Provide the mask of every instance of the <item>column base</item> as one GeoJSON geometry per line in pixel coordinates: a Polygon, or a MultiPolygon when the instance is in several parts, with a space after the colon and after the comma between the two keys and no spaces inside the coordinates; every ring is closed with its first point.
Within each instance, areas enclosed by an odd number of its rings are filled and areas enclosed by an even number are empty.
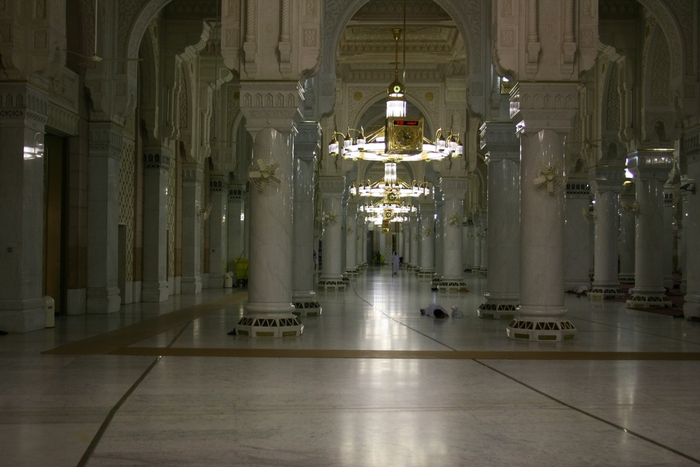
{"type": "Polygon", "coordinates": [[[181,281],[181,293],[183,294],[190,295],[197,294],[201,293],[202,289],[202,281],[198,278],[187,278],[183,277],[181,281]]]}
{"type": "Polygon", "coordinates": [[[270,316],[265,314],[251,315],[242,317],[234,329],[236,335],[254,337],[297,337],[302,335],[304,326],[295,315],[279,316],[270,316]]]}
{"type": "Polygon", "coordinates": [[[590,299],[623,298],[625,295],[624,291],[618,287],[614,286],[593,286],[591,290],[587,292],[587,297],[590,299]]]}
{"type": "Polygon", "coordinates": [[[438,285],[438,291],[448,291],[467,292],[469,291],[466,282],[462,280],[458,279],[454,280],[446,279],[442,279],[438,285]]]}
{"type": "Polygon", "coordinates": [[[142,302],[161,302],[166,300],[169,296],[169,289],[167,281],[157,282],[159,281],[150,282],[144,281],[142,291],[142,302]]]}
{"type": "Polygon", "coordinates": [[[88,288],[86,304],[87,313],[93,313],[97,314],[106,313],[110,313],[119,311],[121,304],[121,298],[119,294],[119,288],[115,287],[108,288],[88,288]]]}
{"type": "Polygon", "coordinates": [[[670,299],[663,293],[640,293],[634,292],[626,302],[626,306],[629,308],[669,308],[673,305],[670,299]]]}
{"type": "Polygon", "coordinates": [[[690,294],[685,294],[685,301],[683,309],[684,315],[685,318],[690,321],[700,321],[700,295],[690,294]]]}
{"type": "Polygon", "coordinates": [[[419,269],[417,272],[418,277],[421,278],[431,278],[434,276],[435,272],[434,270],[428,269],[419,269]]]}
{"type": "Polygon", "coordinates": [[[357,268],[353,269],[350,269],[346,270],[345,275],[351,280],[357,278],[359,272],[357,268]]]}
{"type": "Polygon", "coordinates": [[[37,299],[30,299],[14,301],[12,304],[3,304],[3,306],[22,308],[20,309],[6,309],[0,310],[0,330],[10,333],[23,333],[37,330],[44,329],[47,323],[46,314],[44,307],[44,302],[42,298],[37,299]]]}
{"type": "Polygon", "coordinates": [[[300,300],[294,302],[295,309],[292,313],[296,316],[320,316],[322,312],[322,308],[319,302],[312,300],[300,300]]]}
{"type": "Polygon", "coordinates": [[[630,274],[621,274],[623,273],[619,274],[618,279],[620,283],[629,284],[634,284],[635,282],[635,277],[634,273],[630,274]]]}
{"type": "Polygon", "coordinates": [[[513,319],[506,329],[508,337],[515,340],[519,340],[536,341],[540,342],[545,341],[565,341],[575,339],[577,331],[572,322],[564,318],[553,317],[549,318],[517,317],[513,319]]]}
{"type": "Polygon", "coordinates": [[[511,301],[506,302],[504,301],[488,301],[488,300],[480,305],[477,310],[477,317],[484,319],[492,319],[496,320],[507,319],[514,319],[517,310],[518,304],[511,301]]]}
{"type": "Polygon", "coordinates": [[[345,289],[347,284],[342,278],[338,279],[319,279],[318,286],[326,289],[330,288],[339,289],[345,289]]]}

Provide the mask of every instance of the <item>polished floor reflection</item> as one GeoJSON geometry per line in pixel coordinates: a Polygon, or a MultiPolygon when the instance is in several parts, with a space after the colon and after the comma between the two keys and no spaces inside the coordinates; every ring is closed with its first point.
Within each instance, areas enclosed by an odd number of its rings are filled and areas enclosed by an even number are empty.
{"type": "Polygon", "coordinates": [[[318,292],[324,315],[304,319],[305,333],[299,338],[253,338],[227,335],[242,314],[246,291],[207,291],[196,297],[179,296],[160,304],[132,304],[113,314],[57,318],[55,329],[0,337],[0,464],[16,466],[269,466],[309,466],[696,465],[700,463],[700,399],[700,324],[626,308],[619,302],[590,303],[585,299],[567,295],[568,316],[578,329],[577,340],[564,343],[527,343],[510,341],[505,334],[506,322],[479,320],[476,315],[487,280],[466,275],[470,293],[432,293],[429,284],[402,270],[397,277],[385,268],[368,270],[343,291],[318,292]],[[465,317],[440,320],[420,316],[419,309],[432,301],[461,308],[465,317]]]}

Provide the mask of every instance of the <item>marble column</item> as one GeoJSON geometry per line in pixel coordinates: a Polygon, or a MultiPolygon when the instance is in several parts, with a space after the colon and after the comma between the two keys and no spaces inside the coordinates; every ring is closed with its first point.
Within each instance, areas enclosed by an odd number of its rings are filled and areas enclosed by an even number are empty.
{"type": "Polygon", "coordinates": [[[627,307],[669,307],[673,305],[666,295],[663,283],[664,245],[664,184],[673,165],[673,150],[638,149],[628,155],[627,166],[635,176],[637,214],[636,218],[635,259],[635,284],[633,292],[627,302],[627,307]]]}
{"type": "Polygon", "coordinates": [[[227,271],[227,259],[228,255],[227,246],[228,201],[228,174],[224,175],[210,175],[210,200],[211,204],[208,217],[210,226],[209,245],[209,265],[209,288],[223,288],[224,284],[224,276],[227,271]]]}
{"type": "MultiPolygon", "coordinates": [[[[683,294],[687,294],[687,253],[688,243],[687,234],[685,230],[685,219],[689,218],[689,213],[687,210],[689,193],[686,189],[682,189],[680,195],[680,203],[681,215],[679,220],[677,233],[678,237],[678,257],[679,267],[681,274],[681,278],[679,290],[683,294]]],[[[685,183],[682,180],[681,184],[685,183]]]]}
{"type": "Polygon", "coordinates": [[[42,294],[43,274],[44,194],[44,156],[43,152],[44,126],[47,120],[47,97],[44,92],[26,83],[3,83],[0,87],[3,99],[0,105],[0,140],[2,144],[0,179],[0,330],[15,333],[34,331],[45,327],[46,318],[42,294]]]}
{"type": "Polygon", "coordinates": [[[294,150],[294,192],[293,231],[294,243],[292,260],[293,264],[293,300],[295,308],[294,314],[302,316],[319,316],[322,312],[322,308],[316,298],[316,293],[314,289],[314,222],[315,192],[314,169],[319,148],[320,128],[316,122],[303,122],[298,125],[299,133],[295,141],[294,150]]]}
{"type": "Polygon", "coordinates": [[[700,320],[700,240],[700,196],[697,185],[700,181],[700,129],[696,126],[694,130],[684,135],[681,148],[687,161],[687,176],[682,182],[681,187],[687,194],[687,205],[685,209],[686,215],[683,221],[683,235],[688,240],[685,244],[686,268],[683,272],[687,279],[686,283],[687,291],[684,297],[685,301],[683,310],[686,319],[696,321],[700,320]]]}
{"type": "Polygon", "coordinates": [[[356,262],[359,274],[365,269],[363,250],[363,235],[365,235],[365,228],[366,228],[364,216],[361,212],[358,212],[357,223],[356,231],[354,236],[356,245],[356,262]]]}
{"type": "Polygon", "coordinates": [[[471,272],[474,267],[474,251],[475,231],[473,217],[469,217],[467,221],[466,232],[466,237],[464,245],[464,254],[466,258],[466,265],[465,272],[471,272]]]}
{"type": "Polygon", "coordinates": [[[634,211],[636,190],[634,182],[630,181],[626,181],[623,185],[620,195],[620,224],[619,247],[620,264],[618,277],[620,283],[630,284],[634,284],[635,256],[635,228],[636,216],[634,211]]]}
{"type": "Polygon", "coordinates": [[[436,235],[435,248],[435,274],[432,283],[432,289],[437,290],[438,286],[441,281],[444,274],[444,226],[445,210],[442,191],[439,187],[435,187],[434,192],[436,213],[435,222],[436,235]]]}
{"type": "MultiPolygon", "coordinates": [[[[234,185],[229,187],[228,206],[228,217],[227,221],[228,229],[228,245],[227,252],[228,256],[227,271],[236,272],[236,261],[240,258],[248,258],[248,254],[245,241],[246,207],[246,193],[243,185],[234,185]]],[[[235,280],[243,279],[242,274],[240,278],[236,274],[235,280]]]]}
{"type": "Polygon", "coordinates": [[[342,261],[342,221],[341,217],[342,211],[342,197],[345,186],[344,176],[321,176],[319,186],[322,198],[322,205],[323,209],[322,216],[322,270],[318,285],[325,288],[345,288],[346,284],[343,280],[342,261]]]}
{"type": "Polygon", "coordinates": [[[482,245],[481,238],[483,235],[483,228],[481,215],[477,212],[473,216],[474,229],[473,256],[474,257],[473,264],[471,271],[473,275],[479,275],[480,268],[481,262],[481,251],[482,245]]]}
{"type": "Polygon", "coordinates": [[[201,225],[202,215],[205,211],[202,204],[203,166],[196,162],[189,162],[182,165],[183,174],[182,179],[182,270],[181,289],[183,294],[200,294],[202,289],[201,270],[201,225]]]}
{"type": "Polygon", "coordinates": [[[590,171],[590,177],[591,186],[595,197],[595,205],[594,218],[595,226],[594,249],[594,277],[591,290],[588,294],[589,298],[595,297],[602,298],[615,298],[625,296],[620,288],[618,266],[618,253],[619,217],[618,213],[619,201],[619,195],[622,191],[624,179],[624,168],[620,166],[599,166],[590,171]]]}
{"type": "Polygon", "coordinates": [[[427,198],[421,201],[419,206],[421,240],[420,251],[421,253],[418,273],[419,277],[433,278],[435,271],[435,264],[434,260],[435,250],[435,206],[432,198],[427,198]]]}
{"type": "Polygon", "coordinates": [[[418,219],[416,215],[412,214],[410,216],[411,235],[410,250],[410,256],[409,267],[413,272],[417,272],[420,262],[420,243],[421,237],[420,224],[418,219]]]}
{"type": "Polygon", "coordinates": [[[357,200],[353,199],[349,199],[346,209],[346,247],[345,251],[346,255],[345,268],[345,273],[347,276],[352,278],[357,276],[358,272],[357,263],[357,240],[356,238],[358,225],[357,221],[358,211],[358,207],[357,200]]]}
{"type": "Polygon", "coordinates": [[[406,269],[410,269],[410,260],[411,242],[412,230],[409,222],[403,223],[404,239],[404,254],[403,259],[406,269]]]}
{"type": "Polygon", "coordinates": [[[486,153],[486,161],[489,173],[487,190],[488,216],[487,223],[488,273],[487,288],[488,292],[484,294],[484,302],[477,308],[477,314],[480,318],[491,319],[512,319],[519,302],[519,266],[520,251],[519,232],[520,228],[519,207],[519,194],[520,190],[519,167],[520,147],[514,125],[509,122],[487,122],[481,126],[481,147],[486,153]]]}
{"type": "Polygon", "coordinates": [[[463,202],[464,197],[468,188],[468,180],[463,178],[451,178],[443,177],[441,185],[443,196],[445,215],[443,221],[443,275],[438,286],[439,290],[454,291],[467,291],[467,285],[463,278],[462,257],[462,242],[463,202]]]}
{"type": "Polygon", "coordinates": [[[168,177],[171,160],[169,150],[163,147],[144,148],[143,195],[143,277],[142,302],[161,302],[167,299],[170,293],[167,275],[167,197],[168,177]]]}
{"type": "Polygon", "coordinates": [[[576,328],[566,317],[564,281],[565,271],[564,215],[565,161],[565,139],[571,129],[578,101],[578,83],[530,83],[520,82],[515,85],[511,92],[511,117],[516,124],[520,138],[521,219],[520,240],[520,306],[516,316],[507,327],[507,334],[511,339],[541,341],[561,341],[575,338],[576,328]]]}
{"type": "Polygon", "coordinates": [[[591,203],[589,185],[585,179],[569,179],[566,185],[565,194],[565,271],[564,290],[571,291],[583,286],[588,288],[590,284],[589,272],[590,252],[590,224],[593,220],[589,214],[589,207],[591,203]]]}
{"type": "Polygon", "coordinates": [[[664,186],[663,232],[663,245],[664,249],[663,256],[663,284],[666,289],[670,290],[674,287],[673,276],[673,268],[674,238],[675,234],[674,227],[674,186],[668,184],[664,186]]]}
{"type": "Polygon", "coordinates": [[[485,226],[481,238],[480,237],[481,243],[481,253],[479,269],[479,275],[485,278],[488,274],[488,252],[489,254],[488,245],[488,226],[488,210],[483,213],[484,224],[485,226]]]}
{"type": "Polygon", "coordinates": [[[119,311],[121,303],[118,285],[118,223],[119,201],[119,162],[122,144],[122,127],[111,122],[91,122],[89,126],[90,144],[88,163],[88,232],[87,313],[107,313],[119,311]]]}
{"type": "Polygon", "coordinates": [[[368,226],[366,220],[363,215],[361,241],[362,246],[361,249],[362,263],[365,268],[368,267],[369,260],[368,257],[368,226]]]}

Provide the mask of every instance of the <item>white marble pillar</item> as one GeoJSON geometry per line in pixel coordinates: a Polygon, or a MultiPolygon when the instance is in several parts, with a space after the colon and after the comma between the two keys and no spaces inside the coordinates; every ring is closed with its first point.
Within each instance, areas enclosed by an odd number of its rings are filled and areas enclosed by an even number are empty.
{"type": "Polygon", "coordinates": [[[0,180],[0,330],[16,334],[45,328],[45,315],[42,295],[43,273],[44,198],[44,156],[42,149],[44,138],[44,126],[47,120],[47,107],[46,94],[26,83],[3,83],[0,88],[3,99],[0,105],[0,140],[2,144],[0,180]]]}
{"type": "Polygon", "coordinates": [[[348,202],[346,209],[346,250],[345,273],[350,277],[356,277],[358,273],[357,262],[357,238],[356,240],[358,225],[357,221],[358,211],[358,205],[356,200],[350,199],[348,202]]]}
{"type": "Polygon", "coordinates": [[[121,303],[118,285],[118,222],[119,200],[119,162],[122,144],[122,128],[111,122],[91,122],[89,126],[90,142],[88,165],[88,248],[87,257],[88,268],[87,313],[107,313],[119,311],[121,303]]]}
{"type": "Polygon", "coordinates": [[[570,178],[567,183],[565,191],[565,277],[564,286],[567,291],[575,290],[582,286],[588,287],[590,283],[589,272],[590,250],[590,222],[594,222],[589,217],[588,211],[591,203],[589,185],[585,179],[576,179],[570,178]]]}
{"type": "Polygon", "coordinates": [[[443,177],[441,184],[444,204],[443,233],[443,275],[438,286],[439,290],[454,291],[467,291],[467,285],[463,278],[462,257],[462,244],[463,200],[468,188],[468,180],[464,178],[453,178],[443,177]]]}
{"type": "Polygon", "coordinates": [[[687,162],[687,176],[685,182],[682,186],[687,193],[687,205],[685,209],[686,216],[683,221],[683,233],[687,241],[685,245],[686,267],[683,272],[687,279],[686,283],[687,291],[684,297],[684,315],[687,320],[700,320],[700,192],[697,185],[700,181],[700,129],[696,126],[693,131],[685,134],[682,143],[682,150],[687,162]]]}
{"type": "Polygon", "coordinates": [[[412,214],[410,218],[411,234],[409,267],[413,272],[417,272],[420,262],[420,242],[421,238],[420,225],[417,216],[412,214]]]}
{"type": "Polygon", "coordinates": [[[635,261],[635,283],[634,290],[627,302],[627,307],[669,307],[673,305],[666,295],[663,283],[664,245],[664,184],[673,165],[673,150],[638,149],[628,155],[627,166],[635,176],[637,213],[636,220],[635,261]]]}
{"type": "Polygon", "coordinates": [[[292,260],[293,264],[293,301],[296,309],[293,313],[302,316],[316,316],[322,314],[322,308],[316,298],[316,293],[314,289],[314,219],[315,197],[314,167],[316,162],[316,155],[319,151],[320,129],[316,122],[303,122],[298,125],[299,132],[295,140],[294,151],[294,206],[293,217],[294,243],[292,260]]]}
{"type": "Polygon", "coordinates": [[[664,185],[663,232],[663,284],[666,289],[670,290],[674,287],[673,274],[674,237],[675,233],[674,228],[674,216],[673,212],[674,200],[674,189],[673,185],[664,185]]]}
{"type": "Polygon", "coordinates": [[[437,290],[438,285],[441,281],[444,274],[444,225],[445,211],[442,191],[439,187],[435,187],[434,192],[436,212],[435,225],[436,232],[435,253],[435,275],[432,281],[433,288],[437,290]]]}
{"type": "Polygon", "coordinates": [[[520,206],[519,195],[520,188],[519,169],[520,147],[514,125],[509,122],[487,122],[481,126],[481,148],[485,150],[489,173],[487,191],[488,214],[487,225],[488,273],[487,288],[488,292],[484,295],[484,302],[477,308],[477,314],[480,318],[491,319],[512,319],[519,302],[519,268],[520,248],[519,235],[520,225],[519,210],[520,206]]]}
{"type": "Polygon", "coordinates": [[[223,288],[224,284],[224,276],[227,271],[227,260],[228,256],[227,245],[227,235],[228,229],[227,224],[229,220],[228,213],[228,174],[224,175],[210,175],[210,199],[211,205],[208,211],[209,228],[209,288],[223,288]]]}
{"type": "Polygon", "coordinates": [[[688,197],[690,193],[685,189],[680,192],[680,203],[681,215],[679,221],[677,233],[678,239],[678,257],[679,267],[681,274],[681,278],[679,290],[683,294],[687,294],[687,235],[685,229],[685,219],[689,217],[689,212],[687,211],[688,203],[688,197]]]}
{"type": "Polygon", "coordinates": [[[565,161],[565,149],[566,135],[570,132],[578,101],[577,83],[532,83],[518,82],[511,91],[511,117],[516,124],[520,138],[521,221],[520,240],[520,306],[516,316],[506,329],[509,338],[535,341],[566,340],[575,338],[576,328],[566,317],[564,281],[565,271],[564,215],[565,161]]]}
{"type": "Polygon", "coordinates": [[[588,294],[589,298],[596,297],[602,298],[615,297],[623,297],[624,294],[619,285],[618,256],[619,214],[619,194],[621,193],[624,180],[624,168],[620,166],[598,166],[590,172],[591,187],[595,195],[595,208],[593,220],[595,224],[594,252],[594,277],[591,290],[588,294]]]}
{"type": "MultiPolygon", "coordinates": [[[[227,252],[228,256],[227,267],[227,271],[236,272],[236,261],[240,258],[248,258],[245,239],[246,209],[246,193],[243,185],[234,185],[229,187],[228,206],[228,217],[227,221],[228,229],[228,245],[227,252]]],[[[243,279],[243,277],[236,276],[235,279],[243,279]]]]}
{"type": "Polygon", "coordinates": [[[418,273],[419,277],[433,278],[435,271],[435,205],[432,198],[426,198],[425,200],[421,200],[419,208],[421,241],[420,250],[421,253],[418,273]]]}
{"type": "Polygon", "coordinates": [[[410,269],[410,261],[411,241],[412,231],[410,223],[404,223],[403,227],[404,233],[404,263],[407,269],[410,269]]]}
{"type": "Polygon", "coordinates": [[[620,224],[619,247],[620,264],[618,277],[620,283],[629,284],[634,284],[635,256],[635,230],[636,216],[633,208],[635,201],[635,194],[636,190],[634,182],[628,181],[623,186],[620,196],[619,208],[620,224]]]}
{"type": "Polygon", "coordinates": [[[342,219],[342,196],[345,186],[344,177],[340,176],[329,177],[321,175],[319,186],[322,198],[322,205],[323,209],[322,216],[322,269],[318,285],[325,288],[346,288],[343,280],[342,261],[342,219]]]}
{"type": "Polygon", "coordinates": [[[479,275],[485,278],[488,274],[488,252],[489,254],[488,245],[488,213],[486,210],[483,214],[484,222],[485,227],[484,228],[481,239],[481,253],[479,269],[479,275]]]}
{"type": "Polygon", "coordinates": [[[203,166],[195,161],[188,163],[183,163],[182,190],[182,272],[181,289],[183,294],[200,294],[202,289],[201,268],[201,219],[205,210],[202,205],[203,166]]]}
{"type": "Polygon", "coordinates": [[[167,276],[167,197],[168,176],[171,158],[168,149],[163,147],[144,148],[143,195],[143,275],[142,302],[160,302],[166,300],[169,295],[169,286],[167,276]]]}
{"type": "Polygon", "coordinates": [[[481,239],[483,235],[483,228],[481,216],[479,212],[477,212],[473,215],[474,231],[473,254],[474,259],[473,262],[473,266],[471,270],[472,274],[477,275],[479,274],[481,263],[481,252],[482,244],[481,239]]]}
{"type": "Polygon", "coordinates": [[[361,246],[362,263],[364,267],[368,267],[369,260],[368,255],[369,254],[368,249],[368,225],[365,218],[362,223],[362,229],[361,240],[362,248],[361,246]]]}
{"type": "Polygon", "coordinates": [[[356,262],[359,272],[363,271],[366,265],[364,262],[363,245],[364,247],[363,235],[366,235],[366,224],[363,213],[358,212],[357,225],[355,234],[356,252],[356,262]]]}
{"type": "Polygon", "coordinates": [[[473,216],[467,219],[466,236],[466,241],[464,245],[464,253],[466,257],[466,272],[470,272],[474,269],[475,237],[475,228],[473,216]]]}

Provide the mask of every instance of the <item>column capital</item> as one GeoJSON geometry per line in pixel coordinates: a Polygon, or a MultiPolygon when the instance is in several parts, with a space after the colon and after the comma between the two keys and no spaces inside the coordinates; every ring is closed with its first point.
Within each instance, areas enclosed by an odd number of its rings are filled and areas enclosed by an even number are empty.
{"type": "Polygon", "coordinates": [[[0,118],[4,126],[12,125],[26,127],[43,132],[47,121],[49,111],[48,94],[44,91],[26,82],[18,83],[3,83],[0,87],[0,93],[3,95],[0,98],[0,118]]]}
{"type": "Polygon", "coordinates": [[[296,121],[300,120],[302,116],[300,109],[304,100],[304,93],[303,86],[297,81],[242,81],[240,91],[240,108],[246,119],[246,128],[254,137],[260,129],[267,127],[274,128],[282,132],[288,133],[296,130],[296,121]]]}
{"type": "Polygon", "coordinates": [[[480,146],[483,151],[487,152],[486,159],[487,164],[490,162],[495,162],[506,159],[518,161],[520,156],[520,142],[516,130],[516,125],[512,122],[484,122],[480,128],[480,146]]]}
{"type": "Polygon", "coordinates": [[[244,185],[229,185],[229,200],[245,200],[247,197],[247,193],[244,185]]]}
{"type": "Polygon", "coordinates": [[[535,133],[546,128],[560,133],[568,133],[573,126],[573,120],[577,112],[578,105],[579,85],[575,82],[518,82],[511,91],[510,98],[510,116],[515,124],[518,133],[535,133]]]}
{"type": "Polygon", "coordinates": [[[443,177],[441,183],[441,189],[445,196],[463,198],[469,188],[469,181],[467,178],[457,177],[443,177]]]}
{"type": "Polygon", "coordinates": [[[319,122],[311,121],[302,121],[297,124],[297,134],[294,143],[294,157],[309,162],[314,162],[318,153],[319,153],[321,140],[321,126],[319,122]]]}
{"type": "Polygon", "coordinates": [[[182,176],[182,180],[183,186],[192,186],[196,184],[201,184],[203,181],[203,165],[196,163],[182,163],[182,169],[183,173],[182,176]]]}
{"type": "Polygon", "coordinates": [[[589,198],[591,188],[588,182],[584,179],[568,179],[566,186],[566,195],[567,199],[574,198],[589,198]]]}
{"type": "Polygon", "coordinates": [[[341,195],[345,189],[345,177],[341,176],[319,176],[319,188],[322,195],[329,194],[341,195]]]}
{"type": "Polygon", "coordinates": [[[643,180],[652,180],[652,179],[665,181],[668,177],[669,171],[673,168],[674,160],[674,150],[671,148],[646,148],[642,149],[636,149],[628,154],[627,163],[627,167],[635,176],[643,180]]]}
{"type": "Polygon", "coordinates": [[[121,152],[123,127],[111,121],[105,122],[89,122],[89,147],[90,157],[110,157],[115,159],[119,158],[121,152]]]}
{"type": "Polygon", "coordinates": [[[625,179],[626,181],[624,167],[620,165],[611,165],[609,166],[596,166],[589,171],[589,180],[592,191],[601,193],[609,191],[616,193],[621,193],[625,179]]]}
{"type": "Polygon", "coordinates": [[[216,174],[217,175],[210,175],[209,179],[210,181],[210,191],[215,192],[224,192],[228,191],[228,187],[229,185],[228,180],[228,176],[216,174]]]}
{"type": "Polygon", "coordinates": [[[169,169],[171,160],[170,156],[166,153],[170,152],[165,148],[160,148],[152,150],[149,148],[144,148],[144,170],[153,169],[159,170],[162,169],[169,169]],[[158,149],[164,150],[166,151],[158,151],[158,149]]]}

